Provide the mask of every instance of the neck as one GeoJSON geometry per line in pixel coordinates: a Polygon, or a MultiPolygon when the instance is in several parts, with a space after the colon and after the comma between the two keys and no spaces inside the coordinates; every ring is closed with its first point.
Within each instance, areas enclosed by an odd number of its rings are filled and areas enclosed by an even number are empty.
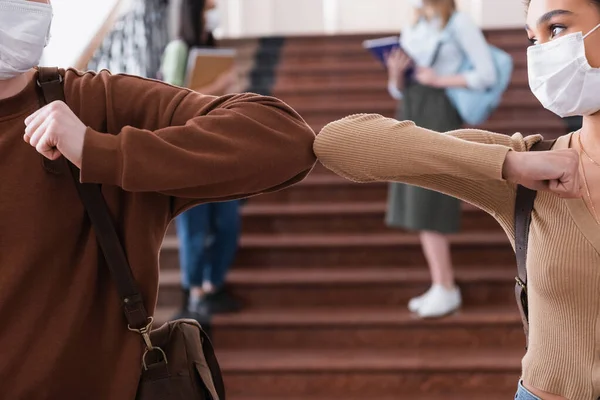
{"type": "Polygon", "coordinates": [[[34,72],[32,69],[31,71],[21,74],[13,78],[6,80],[0,80],[0,100],[6,99],[11,97],[21,92],[26,87],[32,76],[34,72]]]}

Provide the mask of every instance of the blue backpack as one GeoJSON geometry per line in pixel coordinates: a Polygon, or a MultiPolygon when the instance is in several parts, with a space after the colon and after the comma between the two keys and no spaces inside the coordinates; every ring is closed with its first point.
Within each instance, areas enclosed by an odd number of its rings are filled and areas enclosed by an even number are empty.
{"type": "MultiPolygon", "coordinates": [[[[499,106],[504,92],[510,83],[513,69],[513,59],[508,53],[494,46],[489,45],[491,55],[496,69],[497,79],[495,84],[490,88],[483,90],[477,90],[466,88],[447,88],[446,93],[451,102],[457,110],[464,122],[470,125],[478,125],[486,121],[495,109],[499,106]]],[[[459,74],[473,69],[473,65],[465,54],[463,63],[458,72],[459,74]]]]}

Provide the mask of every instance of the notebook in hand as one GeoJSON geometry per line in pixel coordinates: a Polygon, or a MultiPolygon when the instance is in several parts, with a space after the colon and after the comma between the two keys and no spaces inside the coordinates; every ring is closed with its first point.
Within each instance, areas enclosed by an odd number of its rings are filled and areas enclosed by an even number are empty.
{"type": "MultiPolygon", "coordinates": [[[[386,60],[386,56],[394,50],[397,49],[401,49],[400,43],[399,36],[390,36],[376,39],[366,40],[363,43],[363,47],[368,50],[380,61],[383,66],[387,68],[386,60]]],[[[412,65],[405,71],[405,80],[409,81],[413,78],[414,74],[414,65],[412,65]]]]}
{"type": "Polygon", "coordinates": [[[363,41],[363,47],[368,50],[385,66],[386,64],[386,55],[390,53],[392,50],[400,48],[399,40],[399,36],[389,36],[389,37],[367,40],[363,41]]]}
{"type": "Polygon", "coordinates": [[[220,49],[192,48],[188,58],[188,64],[186,82],[186,87],[195,90],[212,83],[223,73],[234,67],[236,55],[236,49],[220,49]]]}

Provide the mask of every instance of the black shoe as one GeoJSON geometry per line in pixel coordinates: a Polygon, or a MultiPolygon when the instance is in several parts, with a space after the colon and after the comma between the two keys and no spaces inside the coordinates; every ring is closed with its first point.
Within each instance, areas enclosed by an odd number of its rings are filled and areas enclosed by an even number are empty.
{"type": "Polygon", "coordinates": [[[224,288],[220,288],[214,292],[207,295],[203,298],[203,302],[205,302],[209,312],[212,314],[222,314],[238,312],[241,308],[241,305],[238,300],[228,293],[228,291],[224,288]]]}
{"type": "Polygon", "coordinates": [[[195,304],[190,304],[189,311],[197,314],[204,318],[210,318],[211,315],[216,314],[234,313],[240,310],[241,306],[238,301],[234,298],[223,288],[221,288],[203,297],[195,304]]]}

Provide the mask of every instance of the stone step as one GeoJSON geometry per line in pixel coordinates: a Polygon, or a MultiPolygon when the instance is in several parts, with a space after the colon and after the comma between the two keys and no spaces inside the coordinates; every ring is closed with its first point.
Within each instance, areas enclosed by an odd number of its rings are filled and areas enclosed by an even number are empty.
{"type": "MultiPolygon", "coordinates": [[[[293,106],[311,106],[314,108],[321,106],[328,107],[332,105],[338,106],[342,104],[356,106],[362,104],[373,102],[383,108],[389,107],[389,103],[396,103],[390,96],[386,87],[370,86],[355,86],[349,85],[332,88],[311,85],[300,88],[289,88],[279,89],[274,92],[276,96],[293,106]]],[[[534,105],[536,105],[543,110],[539,102],[528,88],[515,88],[504,94],[501,106],[502,108],[523,106],[530,108],[534,105]]]]}
{"type": "Polygon", "coordinates": [[[300,183],[287,189],[277,192],[262,195],[255,197],[250,200],[253,204],[262,203],[268,204],[283,203],[292,204],[321,203],[328,202],[336,204],[344,202],[363,203],[376,202],[378,203],[385,202],[387,198],[388,184],[383,182],[364,184],[355,183],[331,174],[312,174],[300,183]]]}
{"type": "MultiPolygon", "coordinates": [[[[365,112],[365,101],[362,98],[349,96],[342,100],[332,101],[326,101],[331,99],[324,98],[312,101],[308,98],[300,100],[294,100],[281,95],[281,100],[285,101],[293,107],[302,115],[306,118],[315,115],[327,115],[339,113],[348,115],[358,113],[365,112]]],[[[503,98],[502,102],[497,110],[512,109],[522,110],[523,114],[530,114],[534,118],[539,115],[538,111],[545,115],[549,112],[543,108],[539,102],[532,94],[524,95],[519,91],[514,95],[509,93],[503,98]]],[[[395,112],[397,106],[396,102],[392,99],[388,96],[383,96],[379,99],[372,99],[366,110],[381,110],[385,116],[395,112]]]]}
{"type": "MultiPolygon", "coordinates": [[[[348,267],[369,265],[390,266],[403,266],[426,265],[418,235],[392,232],[377,234],[341,234],[319,235],[310,234],[300,235],[246,235],[241,238],[236,264],[248,267],[280,267],[301,266],[318,268],[340,266],[348,267]]],[[[453,259],[457,265],[511,265],[514,261],[514,254],[505,233],[474,232],[448,235],[452,247],[453,259]]],[[[178,243],[176,238],[167,237],[164,241],[159,263],[163,269],[178,268],[178,243]]]]}
{"type": "Polygon", "coordinates": [[[521,320],[516,307],[483,307],[479,305],[464,308],[456,314],[440,319],[422,320],[409,313],[405,307],[391,308],[316,308],[289,310],[285,308],[272,310],[248,310],[235,314],[216,316],[212,322],[213,342],[218,349],[246,349],[250,348],[272,350],[299,349],[306,350],[345,350],[358,349],[373,350],[428,349],[432,348],[445,349],[459,348],[467,350],[504,349],[523,349],[525,341],[521,320]]]}
{"type": "Polygon", "coordinates": [[[480,351],[456,349],[442,351],[438,349],[422,350],[400,349],[395,351],[383,350],[318,350],[314,351],[296,350],[268,351],[256,350],[229,350],[217,351],[229,396],[292,396],[309,398],[326,396],[335,397],[350,396],[375,399],[395,395],[399,398],[413,399],[415,395],[436,395],[463,394],[465,399],[470,399],[491,391],[496,395],[514,395],[520,372],[520,361],[525,351],[504,349],[480,351]]]}
{"type": "MultiPolygon", "coordinates": [[[[310,400],[465,400],[464,394],[440,394],[436,395],[428,394],[420,394],[416,393],[410,395],[410,398],[405,397],[401,394],[397,394],[394,396],[386,396],[384,397],[378,396],[374,398],[366,396],[360,397],[349,397],[345,396],[339,397],[318,397],[310,396],[310,400]]],[[[285,394],[281,396],[267,397],[261,396],[257,397],[240,395],[241,396],[228,396],[227,400],[307,400],[307,397],[290,397],[285,394]]],[[[507,395],[501,395],[485,393],[478,394],[476,393],[469,393],[469,400],[505,400],[510,397],[507,395]]]]}
{"type": "MultiPolygon", "coordinates": [[[[277,75],[276,87],[292,82],[297,85],[308,83],[317,84],[317,83],[330,84],[335,84],[342,80],[354,80],[363,82],[367,86],[373,85],[385,88],[387,81],[387,75],[384,69],[349,64],[347,68],[343,69],[322,69],[318,70],[297,68],[299,69],[278,70],[277,75]]],[[[528,84],[527,70],[523,68],[513,71],[511,85],[522,87],[528,84]]],[[[259,70],[254,73],[260,74],[259,70]]]]}
{"type": "MultiPolygon", "coordinates": [[[[347,37],[344,39],[336,42],[330,41],[313,42],[311,41],[303,42],[287,38],[285,44],[281,51],[282,58],[291,57],[297,57],[301,55],[308,57],[323,54],[328,54],[335,55],[353,52],[367,52],[362,46],[362,42],[373,37],[347,37]]],[[[510,54],[517,53],[525,51],[530,44],[524,31],[521,37],[516,36],[504,37],[496,37],[488,35],[488,39],[489,43],[502,49],[510,54]]],[[[397,35],[397,33],[393,33],[390,35],[397,35]]]]}
{"type": "MultiPolygon", "coordinates": [[[[387,206],[386,202],[362,202],[310,203],[301,204],[289,203],[271,204],[251,201],[241,209],[243,234],[289,234],[326,233],[339,234],[343,233],[360,232],[365,233],[369,232],[378,233],[390,232],[384,221],[387,206]]],[[[465,204],[463,208],[463,216],[461,222],[461,228],[462,232],[473,231],[486,231],[501,232],[501,227],[490,215],[472,206],[465,204]]],[[[176,233],[173,223],[167,231],[167,235],[173,237],[176,233]]]]}
{"type": "MultiPolygon", "coordinates": [[[[369,52],[363,49],[357,49],[354,47],[331,53],[302,52],[283,53],[278,65],[286,69],[290,65],[302,65],[306,68],[319,68],[323,65],[329,65],[334,69],[340,67],[344,68],[345,64],[353,64],[368,63],[375,68],[385,69],[385,67],[369,52]]],[[[513,69],[527,68],[527,60],[526,49],[520,46],[510,51],[513,61],[513,69]]]]}
{"type": "MultiPolygon", "coordinates": [[[[329,308],[336,307],[371,308],[392,307],[404,309],[410,298],[424,293],[431,283],[429,271],[426,267],[381,267],[364,265],[360,268],[355,266],[344,268],[338,265],[334,268],[305,268],[299,267],[261,268],[233,268],[228,277],[228,287],[232,294],[242,302],[247,310],[276,310],[281,309],[292,310],[324,307],[329,308]]],[[[492,266],[461,266],[455,270],[457,282],[462,291],[463,303],[468,306],[483,305],[494,305],[513,307],[516,268],[511,264],[492,266]]],[[[161,270],[159,303],[159,307],[176,307],[181,304],[180,274],[178,270],[161,270]]]]}

